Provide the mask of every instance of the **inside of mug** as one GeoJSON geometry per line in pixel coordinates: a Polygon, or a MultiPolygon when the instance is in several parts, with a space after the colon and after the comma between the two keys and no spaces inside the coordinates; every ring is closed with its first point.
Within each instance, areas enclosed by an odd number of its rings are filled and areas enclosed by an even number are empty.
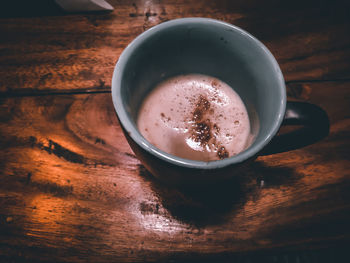
{"type": "Polygon", "coordinates": [[[280,105],[283,98],[283,91],[281,87],[281,76],[279,67],[271,59],[271,55],[262,45],[249,35],[240,30],[236,30],[224,24],[214,23],[193,22],[152,29],[139,37],[133,44],[131,52],[121,76],[122,93],[124,105],[136,128],[138,111],[144,98],[158,83],[168,78],[178,75],[196,73],[215,77],[227,83],[239,94],[247,109],[249,115],[252,132],[256,134],[255,140],[251,146],[267,137],[280,114],[280,105]]]}

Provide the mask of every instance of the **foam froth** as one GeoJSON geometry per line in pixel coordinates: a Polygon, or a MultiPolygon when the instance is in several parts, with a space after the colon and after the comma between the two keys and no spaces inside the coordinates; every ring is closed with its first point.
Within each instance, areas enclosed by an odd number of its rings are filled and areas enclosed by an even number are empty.
{"type": "Polygon", "coordinates": [[[151,143],[160,149],[166,152],[183,158],[195,160],[208,161],[217,160],[227,158],[237,154],[245,149],[249,145],[250,139],[250,125],[247,111],[239,95],[229,86],[225,83],[215,78],[198,74],[190,74],[174,77],[160,83],[147,97],[144,101],[140,109],[138,119],[138,127],[142,135],[151,143]]]}

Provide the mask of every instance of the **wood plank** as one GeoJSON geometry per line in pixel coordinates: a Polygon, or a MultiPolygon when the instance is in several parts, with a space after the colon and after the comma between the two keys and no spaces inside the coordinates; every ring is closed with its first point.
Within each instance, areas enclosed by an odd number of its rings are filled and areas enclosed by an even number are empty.
{"type": "Polygon", "coordinates": [[[337,1],[297,1],[281,4],[276,1],[195,1],[190,2],[170,0],[162,1],[110,1],[115,8],[112,14],[88,14],[42,17],[4,18],[0,19],[0,91],[2,96],[14,94],[26,94],[34,92],[74,92],[105,91],[109,90],[114,66],[123,49],[139,34],[150,27],[168,20],[183,17],[208,17],[226,21],[241,27],[254,35],[264,43],[276,57],[285,76],[286,81],[350,79],[350,17],[347,12],[349,4],[337,1]]]}
{"type": "Polygon", "coordinates": [[[343,247],[350,239],[350,196],[348,190],[350,186],[350,125],[349,82],[328,82],[324,83],[294,83],[289,85],[288,94],[291,99],[304,100],[321,105],[329,114],[331,122],[331,133],[324,141],[298,150],[259,158],[246,171],[246,180],[240,184],[233,181],[226,184],[190,190],[166,187],[154,180],[134,156],[123,135],[115,115],[110,94],[87,94],[2,98],[0,109],[0,259],[6,262],[21,261],[47,262],[52,261],[132,262],[186,260],[213,260],[230,261],[254,252],[253,256],[258,261],[260,253],[272,250],[287,251],[299,249],[315,249],[323,255],[322,248],[343,247]]]}

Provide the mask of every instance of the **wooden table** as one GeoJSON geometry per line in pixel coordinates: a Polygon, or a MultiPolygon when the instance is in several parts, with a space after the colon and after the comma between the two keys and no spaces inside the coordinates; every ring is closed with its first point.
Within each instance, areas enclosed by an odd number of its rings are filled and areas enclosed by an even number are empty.
{"type": "Polygon", "coordinates": [[[279,1],[201,1],[169,0],[145,1],[109,0],[116,10],[108,14],[82,14],[66,15],[59,12],[2,12],[0,23],[0,262],[140,262],[144,261],[183,262],[341,262],[348,254],[350,235],[350,19],[349,4],[338,1],[288,1],[282,6],[279,1]],[[138,35],[152,26],[171,19],[191,16],[216,18],[239,26],[256,36],[270,49],[279,63],[285,77],[289,99],[311,102],[320,105],[328,112],[331,124],[330,135],[316,144],[294,151],[258,158],[247,171],[246,181],[240,185],[230,184],[192,189],[167,187],[157,182],[142,166],[129,147],[123,135],[112,105],[110,86],[114,66],[123,49],[138,35]]]}

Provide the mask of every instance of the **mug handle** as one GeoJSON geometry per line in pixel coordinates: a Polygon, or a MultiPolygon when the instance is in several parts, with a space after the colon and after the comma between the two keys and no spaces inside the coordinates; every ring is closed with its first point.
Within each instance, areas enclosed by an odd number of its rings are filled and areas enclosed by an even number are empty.
{"type": "Polygon", "coordinates": [[[296,102],[288,101],[287,103],[285,116],[282,125],[297,125],[302,126],[301,128],[284,134],[276,135],[272,140],[258,155],[267,155],[284,152],[296,149],[315,143],[328,135],[330,126],[329,119],[326,112],[318,106],[304,102],[296,102]]]}

